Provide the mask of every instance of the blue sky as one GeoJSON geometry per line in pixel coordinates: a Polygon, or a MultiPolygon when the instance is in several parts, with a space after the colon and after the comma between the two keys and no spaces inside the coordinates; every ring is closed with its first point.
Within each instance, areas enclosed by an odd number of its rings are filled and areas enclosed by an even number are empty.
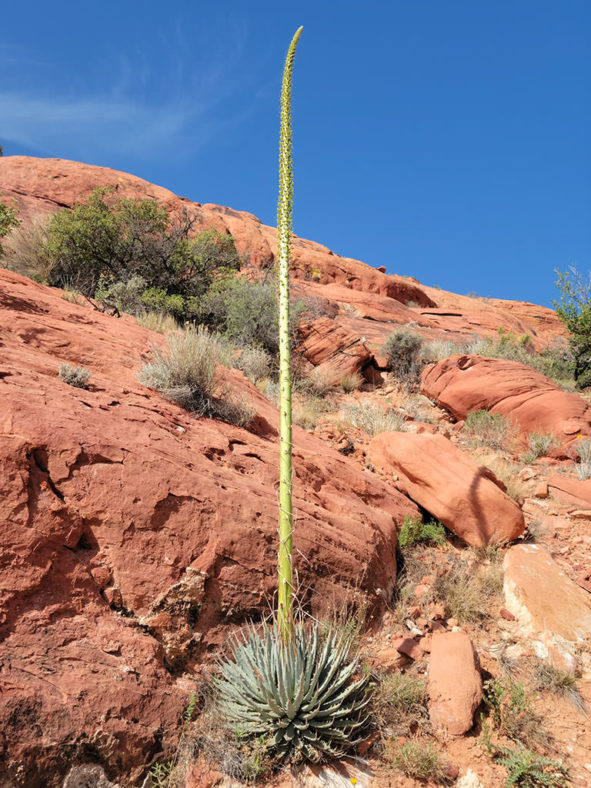
{"type": "Polygon", "coordinates": [[[276,222],[278,101],[284,56],[292,34],[300,24],[305,26],[296,57],[293,91],[295,195],[294,231],[338,252],[451,291],[548,303],[556,296],[553,269],[575,264],[584,272],[591,267],[591,57],[588,42],[591,25],[590,0],[370,0],[363,2],[223,2],[128,0],[29,2],[3,6],[0,30],[0,140],[6,154],[24,154],[68,158],[129,171],[197,201],[219,203],[252,212],[268,224],[276,222]]]}

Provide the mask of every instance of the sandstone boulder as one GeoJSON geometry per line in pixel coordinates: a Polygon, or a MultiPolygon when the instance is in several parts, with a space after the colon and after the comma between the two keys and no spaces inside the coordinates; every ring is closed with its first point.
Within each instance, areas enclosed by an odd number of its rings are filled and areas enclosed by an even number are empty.
{"type": "Polygon", "coordinates": [[[523,515],[515,502],[507,496],[490,470],[479,466],[467,455],[441,435],[390,432],[381,434],[372,440],[369,449],[369,456],[374,467],[399,476],[398,485],[417,503],[470,545],[477,546],[511,541],[523,533],[525,526],[523,515]]]}
{"type": "Polygon", "coordinates": [[[467,634],[459,631],[455,632],[434,633],[432,637],[428,684],[430,720],[437,727],[442,727],[450,734],[455,736],[465,734],[472,727],[474,713],[481,701],[482,683],[475,651],[471,641],[467,634]]]}
{"type": "Polygon", "coordinates": [[[517,362],[471,355],[456,355],[425,368],[421,380],[421,391],[453,414],[456,419],[464,419],[468,413],[481,409],[506,416],[517,424],[524,433],[552,434],[559,443],[571,443],[580,435],[591,435],[591,408],[581,396],[563,391],[552,381],[530,367],[517,362]]]}
{"type": "Polygon", "coordinates": [[[539,545],[525,544],[513,546],[507,551],[504,561],[504,589],[506,606],[519,622],[521,634],[533,638],[538,656],[549,659],[559,668],[574,673],[576,666],[576,647],[591,635],[591,596],[569,578],[555,563],[547,550],[539,545]]]}

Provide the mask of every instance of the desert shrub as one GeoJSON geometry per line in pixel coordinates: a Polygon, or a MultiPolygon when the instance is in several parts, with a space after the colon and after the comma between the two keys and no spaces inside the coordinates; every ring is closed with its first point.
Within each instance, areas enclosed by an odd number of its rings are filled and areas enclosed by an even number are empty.
{"type": "Polygon", "coordinates": [[[462,624],[466,623],[481,624],[488,616],[487,605],[491,598],[499,593],[502,588],[502,575],[498,566],[491,566],[485,570],[475,571],[461,565],[456,565],[444,573],[437,576],[431,590],[432,598],[443,603],[446,617],[452,617],[462,624]]]}
{"type": "Polygon", "coordinates": [[[384,755],[393,768],[398,770],[406,776],[421,782],[429,782],[441,785],[451,784],[452,781],[449,776],[447,764],[431,742],[425,742],[414,738],[400,745],[391,740],[386,745],[384,755]]]}
{"type": "Polygon", "coordinates": [[[86,299],[77,291],[68,287],[63,288],[62,299],[70,303],[78,305],[83,305],[87,303],[86,299]]]}
{"type": "Polygon", "coordinates": [[[387,729],[389,735],[396,736],[408,735],[415,732],[420,727],[423,731],[429,728],[429,718],[427,708],[427,692],[424,682],[402,673],[390,673],[378,678],[372,697],[372,711],[375,722],[379,730],[387,729]]]}
{"type": "MultiPolygon", "coordinates": [[[[16,215],[15,209],[1,201],[0,202],[0,239],[19,226],[20,222],[16,215]]],[[[0,244],[0,256],[3,256],[3,248],[0,244]]]]}
{"type": "Polygon", "coordinates": [[[554,303],[558,316],[565,324],[570,334],[569,344],[574,360],[574,377],[578,387],[583,388],[591,385],[591,274],[585,281],[573,265],[569,271],[563,272],[556,271],[558,278],[556,283],[561,295],[560,301],[554,303]]]}
{"type": "Polygon", "coordinates": [[[85,202],[58,212],[51,217],[47,225],[47,239],[42,252],[49,262],[48,282],[61,287],[66,281],[88,297],[94,297],[99,289],[99,295],[109,298],[111,289],[138,276],[145,281],[145,288],[139,300],[148,308],[171,312],[183,319],[193,317],[200,299],[220,272],[236,271],[241,264],[232,237],[209,229],[189,239],[194,220],[187,215],[171,218],[166,210],[153,200],[113,199],[112,190],[98,189],[91,194],[85,202]]]}
{"type": "Polygon", "coordinates": [[[245,404],[234,399],[227,391],[221,390],[216,366],[223,354],[224,349],[220,339],[201,326],[196,329],[189,328],[167,335],[168,349],[162,351],[158,346],[152,349],[153,361],[143,367],[138,376],[141,383],[164,394],[170,400],[199,416],[218,418],[240,426],[246,426],[255,414],[245,404]]]}
{"type": "Polygon", "coordinates": [[[408,514],[404,520],[399,533],[398,539],[398,543],[401,549],[406,549],[418,543],[427,542],[433,542],[439,545],[445,544],[446,540],[445,529],[443,525],[435,520],[431,520],[425,523],[419,518],[412,518],[408,514]]]}
{"type": "Polygon", "coordinates": [[[226,277],[213,284],[200,303],[197,320],[213,329],[222,333],[242,347],[250,346],[263,348],[275,359],[278,355],[278,311],[277,288],[274,280],[252,282],[242,277],[226,277]]]}
{"type": "Polygon", "coordinates": [[[11,270],[40,282],[46,281],[51,265],[43,251],[47,240],[47,219],[36,214],[31,221],[21,224],[13,229],[6,237],[3,244],[4,254],[2,265],[11,270]]]}
{"type": "Polygon", "coordinates": [[[514,429],[509,419],[501,414],[494,414],[484,410],[477,410],[467,414],[464,425],[463,432],[474,439],[478,443],[483,444],[495,449],[506,450],[510,441],[514,436],[514,429]]]}
{"type": "Polygon", "coordinates": [[[399,413],[382,405],[366,402],[347,406],[345,409],[345,418],[347,422],[373,437],[383,432],[394,431],[404,431],[406,427],[406,423],[404,417],[399,413]]]}
{"type": "Polygon", "coordinates": [[[549,738],[542,724],[541,718],[535,713],[532,700],[522,683],[515,681],[510,677],[498,677],[487,681],[483,684],[483,701],[489,709],[492,723],[495,730],[507,737],[526,746],[533,744],[543,746],[548,744],[549,738]]]}
{"type": "Polygon", "coordinates": [[[273,762],[318,761],[327,757],[340,757],[356,746],[366,721],[366,711],[370,698],[367,692],[368,675],[358,676],[357,656],[351,654],[351,640],[342,629],[332,628],[323,633],[318,623],[307,626],[301,619],[294,624],[291,644],[284,644],[276,625],[264,627],[261,635],[253,627],[244,639],[233,642],[231,659],[220,663],[217,684],[220,711],[229,728],[245,741],[259,740],[273,762]]]}
{"type": "Polygon", "coordinates": [[[546,456],[549,451],[553,448],[556,442],[554,436],[550,434],[543,434],[533,433],[528,436],[528,448],[522,458],[524,463],[529,464],[533,462],[538,458],[542,456],[546,456]]]}
{"type": "Polygon", "coordinates": [[[268,351],[263,348],[257,347],[246,347],[240,354],[234,362],[235,367],[241,370],[250,381],[255,382],[269,377],[273,369],[273,359],[268,351]]]}
{"type": "Polygon", "coordinates": [[[357,373],[350,373],[342,376],[340,380],[340,385],[344,393],[350,393],[355,390],[359,389],[363,382],[363,378],[357,373]]]}
{"type": "Polygon", "coordinates": [[[71,386],[84,389],[88,389],[88,384],[91,374],[88,370],[81,366],[73,367],[67,363],[59,365],[58,375],[61,380],[71,386]]]}
{"type": "Polygon", "coordinates": [[[382,349],[386,355],[388,368],[401,382],[411,386],[416,385],[420,372],[420,352],[423,340],[419,335],[405,329],[399,329],[388,336],[382,349]]]}

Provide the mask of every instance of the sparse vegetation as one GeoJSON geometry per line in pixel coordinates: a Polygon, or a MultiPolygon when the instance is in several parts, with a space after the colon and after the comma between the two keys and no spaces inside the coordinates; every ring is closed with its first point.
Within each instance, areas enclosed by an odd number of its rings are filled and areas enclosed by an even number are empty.
{"type": "Polygon", "coordinates": [[[443,574],[438,575],[433,585],[431,593],[433,599],[443,602],[446,617],[454,618],[460,623],[480,624],[488,615],[486,608],[488,603],[492,597],[499,593],[502,588],[502,576],[499,566],[495,565],[476,571],[458,563],[443,574]]]}
{"type": "Polygon", "coordinates": [[[520,466],[512,461],[493,452],[478,456],[478,460],[487,468],[492,471],[495,475],[505,486],[506,490],[506,494],[519,504],[522,504],[527,494],[527,488],[525,484],[519,476],[520,466]]]}
{"type": "Polygon", "coordinates": [[[515,431],[513,426],[509,420],[501,414],[494,414],[485,410],[476,410],[467,414],[465,421],[463,432],[474,440],[476,444],[485,445],[495,449],[506,450],[513,439],[515,431]]]}
{"type": "Polygon", "coordinates": [[[347,422],[373,437],[381,433],[391,431],[405,431],[406,425],[404,417],[399,413],[385,406],[369,402],[363,402],[345,407],[345,418],[347,422]]]}
{"type": "Polygon", "coordinates": [[[483,688],[483,700],[490,710],[493,727],[499,733],[525,746],[537,745],[546,746],[549,741],[549,736],[542,724],[541,718],[535,713],[532,700],[523,685],[509,677],[498,677],[485,682],[483,688]]]}
{"type": "Polygon", "coordinates": [[[400,745],[390,740],[385,747],[385,758],[393,767],[401,772],[406,776],[422,782],[432,782],[439,785],[448,785],[452,782],[448,774],[447,764],[431,742],[412,739],[400,745]]]}
{"type": "Polygon", "coordinates": [[[340,385],[344,393],[350,393],[360,388],[363,383],[363,378],[357,373],[350,373],[342,376],[340,380],[340,385]]]}
{"type": "Polygon", "coordinates": [[[199,416],[218,418],[240,426],[246,426],[255,413],[242,402],[237,401],[226,391],[220,388],[220,382],[216,367],[223,353],[223,346],[219,339],[202,326],[196,329],[188,328],[167,335],[168,349],[163,351],[158,347],[152,347],[153,361],[143,367],[138,376],[141,383],[162,393],[177,404],[199,416]]]}
{"type": "Polygon", "coordinates": [[[578,455],[579,461],[575,466],[575,468],[577,475],[580,480],[585,480],[591,478],[591,439],[587,439],[578,441],[575,447],[578,455]]]}
{"type": "Polygon", "coordinates": [[[91,375],[90,371],[81,366],[73,367],[67,363],[60,364],[58,371],[58,377],[65,383],[76,388],[87,389],[91,375]]]}
{"type": "MultiPolygon", "coordinates": [[[[19,226],[20,220],[17,218],[15,210],[0,200],[0,239],[7,235],[10,231],[19,226]]],[[[3,247],[0,243],[0,257],[3,257],[3,247]]]]}
{"type": "Polygon", "coordinates": [[[399,329],[388,336],[383,346],[383,350],[387,358],[388,369],[405,385],[412,388],[417,385],[421,367],[420,352],[423,340],[419,335],[406,329],[399,329]]]}
{"type": "Polygon", "coordinates": [[[494,744],[491,740],[491,733],[485,722],[483,728],[483,743],[493,760],[507,769],[506,787],[516,786],[523,788],[566,788],[570,780],[568,770],[559,762],[551,758],[538,754],[519,743],[516,749],[494,744]]]}
{"type": "Polygon", "coordinates": [[[575,676],[565,671],[559,669],[548,663],[539,661],[535,667],[534,689],[539,692],[549,692],[569,699],[580,712],[585,712],[585,704],[577,685],[577,681],[575,676]]]}
{"type": "Polygon", "coordinates": [[[331,409],[332,400],[329,398],[323,398],[304,394],[299,396],[293,402],[293,420],[295,424],[304,429],[311,430],[315,428],[321,416],[326,413],[331,409]]]}
{"type": "Polygon", "coordinates": [[[179,324],[172,315],[154,311],[146,311],[136,316],[137,323],[144,328],[164,334],[174,332],[180,328],[179,324]]]}
{"type": "Polygon", "coordinates": [[[408,514],[404,520],[399,533],[398,540],[399,547],[403,550],[407,549],[419,543],[425,543],[433,542],[441,546],[446,542],[445,528],[442,524],[434,520],[424,522],[419,518],[411,518],[408,514]]]}
{"type": "Polygon", "coordinates": [[[388,736],[397,736],[413,734],[420,727],[423,732],[429,729],[429,720],[427,706],[427,692],[424,682],[403,673],[390,673],[378,678],[372,697],[372,711],[378,730],[388,730],[388,736]]]}
{"type": "Polygon", "coordinates": [[[558,317],[563,321],[570,333],[569,344],[574,360],[574,378],[579,388],[585,388],[591,384],[591,273],[585,280],[573,265],[569,270],[564,272],[556,271],[558,278],[556,283],[560,293],[560,301],[554,303],[558,317]]]}
{"type": "Polygon", "coordinates": [[[528,448],[522,458],[524,463],[529,464],[533,462],[538,458],[542,456],[546,456],[556,443],[554,436],[550,434],[531,433],[528,437],[528,448]]]}
{"type": "Polygon", "coordinates": [[[273,366],[273,360],[270,354],[264,348],[258,347],[248,347],[241,351],[234,363],[235,367],[241,370],[250,381],[255,382],[268,378],[271,374],[273,366]]]}
{"type": "Polygon", "coordinates": [[[4,257],[1,264],[8,269],[38,281],[46,281],[50,268],[50,264],[44,253],[44,248],[47,241],[47,219],[36,214],[32,219],[13,228],[6,237],[3,243],[4,257]]]}

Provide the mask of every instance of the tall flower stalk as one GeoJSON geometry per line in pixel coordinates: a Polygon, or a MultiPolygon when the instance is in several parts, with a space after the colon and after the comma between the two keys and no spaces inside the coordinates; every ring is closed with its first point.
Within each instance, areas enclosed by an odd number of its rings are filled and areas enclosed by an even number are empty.
{"type": "Polygon", "coordinates": [[[284,68],[281,96],[279,162],[279,192],[277,222],[278,254],[280,391],[280,461],[278,579],[278,629],[285,643],[291,642],[293,631],[293,590],[292,545],[293,522],[292,503],[292,421],[289,314],[289,269],[293,206],[292,138],[291,117],[291,87],[294,57],[298,41],[303,28],[301,26],[296,32],[289,47],[284,68]]]}

